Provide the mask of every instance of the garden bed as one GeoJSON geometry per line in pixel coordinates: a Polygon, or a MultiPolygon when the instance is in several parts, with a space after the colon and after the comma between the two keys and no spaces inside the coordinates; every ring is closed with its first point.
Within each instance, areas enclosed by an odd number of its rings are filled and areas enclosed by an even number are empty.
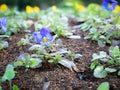
{"type": "MultiPolygon", "coordinates": [[[[96,90],[96,89],[101,82],[108,81],[110,84],[110,90],[119,90],[120,86],[119,81],[120,83],[120,79],[117,75],[116,77],[116,73],[112,74],[110,74],[104,79],[97,79],[94,77],[93,76],[93,71],[90,70],[90,65],[93,53],[97,53],[100,51],[107,51],[108,49],[108,47],[107,46],[103,47],[99,47],[97,43],[98,42],[96,42],[89,40],[85,40],[84,37],[87,34],[79,29],[78,28],[74,34],[76,35],[80,35],[81,37],[81,39],[77,40],[73,39],[69,39],[62,37],[61,38],[65,47],[66,47],[73,52],[76,53],[82,54],[83,56],[77,59],[75,59],[75,63],[77,67],[79,70],[79,72],[71,71],[69,69],[65,68],[62,66],[61,65],[47,64],[44,63],[43,67],[35,69],[30,69],[26,72],[25,73],[25,68],[21,67],[18,67],[17,70],[18,71],[15,78],[11,82],[19,86],[20,90],[42,90],[43,86],[46,81],[50,81],[50,83],[49,90],[96,90]],[[84,76],[83,80],[78,77],[78,73],[84,75],[84,76]]],[[[8,64],[16,60],[19,55],[23,53],[33,53],[27,50],[29,46],[18,46],[17,43],[20,39],[24,37],[25,34],[22,30],[21,32],[11,36],[10,37],[10,38],[6,40],[9,42],[9,47],[0,51],[0,76],[2,76],[5,70],[7,64],[8,64]]],[[[9,90],[9,82],[4,82],[6,83],[2,83],[3,89],[4,90],[9,90]]],[[[29,29],[33,31],[33,27],[32,27],[29,29]]],[[[73,25],[69,27],[71,28],[75,25],[73,25]]]]}

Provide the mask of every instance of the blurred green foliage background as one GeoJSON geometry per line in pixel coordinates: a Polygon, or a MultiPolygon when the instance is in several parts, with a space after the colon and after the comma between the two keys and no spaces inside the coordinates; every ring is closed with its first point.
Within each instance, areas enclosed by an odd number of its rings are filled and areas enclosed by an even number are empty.
{"type": "MultiPolygon", "coordinates": [[[[0,0],[0,4],[3,4],[4,3],[10,6],[13,6],[18,5],[19,2],[23,3],[23,7],[25,7],[27,5],[35,6],[36,5],[41,7],[42,8],[48,7],[54,5],[60,5],[64,2],[67,1],[71,2],[75,3],[73,2],[82,3],[83,2],[85,6],[89,4],[90,3],[96,3],[101,4],[102,2],[102,0],[0,0]]],[[[116,0],[119,2],[120,4],[120,0],[116,0]]]]}

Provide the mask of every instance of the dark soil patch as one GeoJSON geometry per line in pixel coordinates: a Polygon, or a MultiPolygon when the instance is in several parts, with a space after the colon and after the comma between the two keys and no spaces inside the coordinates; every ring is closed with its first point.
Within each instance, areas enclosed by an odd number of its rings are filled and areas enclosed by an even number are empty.
{"type": "MultiPolygon", "coordinates": [[[[92,54],[103,50],[106,51],[107,51],[108,47],[106,47],[102,48],[97,45],[97,43],[89,40],[84,40],[83,38],[86,34],[78,29],[75,34],[82,36],[83,37],[79,40],[75,40],[63,38],[60,39],[62,39],[65,46],[70,50],[75,53],[79,53],[83,55],[81,58],[75,60],[75,64],[76,64],[81,74],[82,73],[84,76],[85,80],[81,80],[77,77],[77,73],[75,72],[73,72],[62,66],[58,65],[52,65],[48,67],[47,66],[43,68],[35,69],[30,69],[26,72],[25,73],[25,69],[22,67],[17,68],[18,74],[17,72],[16,76],[12,82],[20,87],[20,90],[42,90],[43,85],[45,81],[45,78],[47,78],[50,82],[49,90],[96,90],[96,89],[101,82],[107,81],[110,83],[111,89],[109,90],[119,90],[120,88],[120,78],[118,77],[114,74],[108,75],[107,78],[103,79],[98,79],[94,78],[92,72],[89,68],[90,63],[92,58],[92,54]]],[[[16,60],[18,56],[22,53],[29,53],[28,48],[30,46],[17,46],[17,42],[25,35],[23,31],[19,33],[12,36],[8,39],[9,45],[10,43],[9,47],[0,51],[0,76],[2,76],[5,70],[6,65],[16,60]]],[[[1,84],[1,85],[3,88],[3,90],[9,90],[9,83],[7,82],[1,84]]]]}

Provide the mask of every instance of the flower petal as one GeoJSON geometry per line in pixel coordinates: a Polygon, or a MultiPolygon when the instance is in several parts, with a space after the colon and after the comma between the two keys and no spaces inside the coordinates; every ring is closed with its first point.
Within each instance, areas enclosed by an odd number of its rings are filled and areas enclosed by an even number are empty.
{"type": "Polygon", "coordinates": [[[40,33],[41,32],[35,32],[31,35],[36,39],[36,43],[40,43],[42,39],[42,37],[40,33]]]}
{"type": "Polygon", "coordinates": [[[0,21],[0,29],[3,31],[1,32],[6,32],[7,30],[7,19],[5,18],[1,18],[0,21]]]}

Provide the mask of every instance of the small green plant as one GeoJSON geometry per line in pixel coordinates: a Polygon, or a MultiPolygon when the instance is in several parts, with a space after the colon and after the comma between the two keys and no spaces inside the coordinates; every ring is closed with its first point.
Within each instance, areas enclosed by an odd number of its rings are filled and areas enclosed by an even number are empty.
{"type": "Polygon", "coordinates": [[[60,38],[55,44],[51,44],[50,46],[45,46],[36,44],[31,46],[29,49],[31,52],[31,50],[38,51],[30,56],[33,58],[36,58],[41,60],[40,64],[41,63],[42,65],[42,62],[46,62],[46,61],[50,63],[54,63],[57,64],[57,63],[61,64],[66,67],[72,70],[72,67],[76,69],[77,68],[73,61],[75,58],[78,58],[82,55],[78,54],[74,54],[66,49],[67,48],[61,48],[64,47],[60,45],[63,45],[61,42],[60,38]]]}
{"type": "Polygon", "coordinates": [[[11,90],[12,90],[12,80],[15,76],[15,74],[14,67],[12,65],[8,64],[6,68],[5,72],[2,78],[1,79],[2,82],[4,82],[8,80],[9,81],[10,89],[11,90]]]}
{"type": "Polygon", "coordinates": [[[113,73],[118,71],[118,76],[120,76],[120,72],[118,66],[119,68],[120,62],[120,50],[118,46],[114,47],[111,47],[109,50],[109,54],[105,53],[107,52],[102,51],[101,50],[99,54],[94,53],[92,56],[93,57],[92,62],[90,66],[91,69],[94,70],[94,74],[93,72],[94,77],[99,78],[105,78],[107,75],[107,73],[113,73]]]}
{"type": "MultiPolygon", "coordinates": [[[[12,78],[13,80],[15,76],[15,72],[14,68],[15,68],[12,64],[8,64],[6,67],[5,73],[4,74],[0,80],[0,82],[2,82],[9,81],[10,89],[11,90],[20,90],[17,85],[13,84],[13,87],[12,84],[12,78]]],[[[0,85],[0,90],[2,90],[2,87],[0,85]]]]}
{"type": "Polygon", "coordinates": [[[11,81],[14,77],[15,76],[14,67],[12,65],[8,64],[6,68],[5,72],[2,78],[2,81],[7,81],[5,80],[11,81]]]}
{"type": "Polygon", "coordinates": [[[34,68],[39,65],[41,64],[39,63],[43,62],[38,58],[33,58],[27,53],[23,53],[25,54],[21,54],[18,58],[17,61],[13,62],[13,65],[14,67],[23,66],[27,69],[26,70],[29,68],[34,68]]]}

